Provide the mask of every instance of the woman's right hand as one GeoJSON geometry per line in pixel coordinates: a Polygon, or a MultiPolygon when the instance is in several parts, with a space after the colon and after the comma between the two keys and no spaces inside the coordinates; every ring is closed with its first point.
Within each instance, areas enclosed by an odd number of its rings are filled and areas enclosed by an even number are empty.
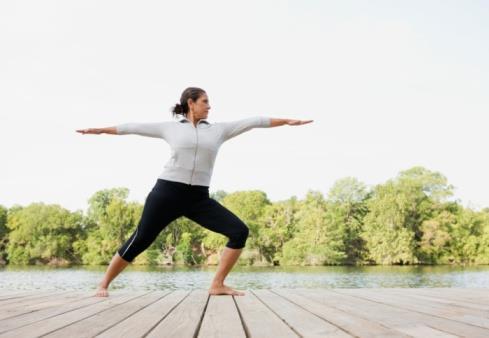
{"type": "Polygon", "coordinates": [[[86,128],[88,129],[83,129],[77,130],[75,131],[84,134],[100,134],[104,132],[105,131],[101,128],[86,128]]]}

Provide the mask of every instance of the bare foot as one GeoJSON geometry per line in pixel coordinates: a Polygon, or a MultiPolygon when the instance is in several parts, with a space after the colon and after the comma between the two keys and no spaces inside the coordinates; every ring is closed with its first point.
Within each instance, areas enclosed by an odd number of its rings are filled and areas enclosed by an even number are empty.
{"type": "Polygon", "coordinates": [[[244,293],[237,290],[235,290],[230,287],[225,285],[220,285],[222,286],[211,286],[208,291],[210,295],[231,295],[242,296],[246,295],[244,293]]]}
{"type": "Polygon", "coordinates": [[[98,297],[108,297],[109,295],[107,288],[100,286],[99,286],[96,292],[95,296],[98,297]]]}

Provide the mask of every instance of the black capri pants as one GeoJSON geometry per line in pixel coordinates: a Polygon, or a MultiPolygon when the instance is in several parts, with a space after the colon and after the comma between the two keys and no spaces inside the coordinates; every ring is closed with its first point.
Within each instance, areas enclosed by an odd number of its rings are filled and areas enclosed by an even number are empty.
{"type": "Polygon", "coordinates": [[[248,227],[233,213],[215,200],[209,197],[209,187],[189,184],[166,180],[158,178],[155,185],[146,199],[141,218],[134,232],[118,251],[119,256],[130,263],[142,252],[149,247],[163,229],[170,223],[180,217],[184,216],[204,227],[214,232],[220,233],[228,237],[227,248],[240,249],[244,247],[249,233],[248,227]]]}

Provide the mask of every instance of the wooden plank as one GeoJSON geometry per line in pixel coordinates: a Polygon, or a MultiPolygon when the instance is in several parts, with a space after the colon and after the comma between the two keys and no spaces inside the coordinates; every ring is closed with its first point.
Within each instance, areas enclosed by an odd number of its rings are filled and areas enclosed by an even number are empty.
{"type": "Polygon", "coordinates": [[[232,296],[228,295],[210,295],[199,332],[198,333],[198,337],[204,338],[216,337],[214,338],[220,337],[227,338],[231,337],[235,338],[246,337],[244,329],[232,296]]]}
{"type": "Polygon", "coordinates": [[[175,308],[155,327],[149,333],[145,338],[172,338],[176,337],[181,338],[190,337],[188,338],[194,337],[201,323],[201,319],[203,315],[209,295],[207,290],[195,289],[175,308]]]}
{"type": "Polygon", "coordinates": [[[368,320],[347,311],[344,311],[328,305],[315,302],[294,292],[293,289],[275,289],[271,291],[276,293],[310,312],[311,312],[336,326],[341,328],[353,336],[372,337],[409,337],[409,336],[379,323],[368,320]]]}
{"type": "MultiPolygon", "coordinates": [[[[158,300],[110,328],[96,336],[101,338],[105,337],[109,338],[114,337],[143,337],[164,318],[186,297],[190,294],[190,290],[177,290],[175,291],[167,291],[166,295],[158,300]]],[[[172,336],[175,337],[182,337],[180,336],[172,336]]]]}
{"type": "Polygon", "coordinates": [[[51,291],[47,292],[41,292],[20,298],[6,300],[6,301],[1,303],[1,309],[13,309],[17,307],[27,306],[49,300],[50,299],[68,294],[71,291],[58,291],[54,292],[51,291]]]}
{"type": "Polygon", "coordinates": [[[12,305],[3,307],[0,308],[0,320],[10,318],[24,314],[33,312],[47,308],[55,306],[60,306],[73,301],[79,301],[80,299],[90,297],[86,292],[77,292],[71,291],[64,294],[54,295],[45,298],[39,299],[35,302],[31,300],[26,304],[21,302],[15,306],[12,305]]]}
{"type": "Polygon", "coordinates": [[[293,289],[281,288],[270,290],[252,290],[244,296],[209,296],[206,290],[162,292],[131,292],[119,290],[112,291],[110,297],[93,297],[93,292],[71,291],[0,292],[7,302],[4,307],[0,306],[0,337],[62,336],[91,337],[96,335],[104,337],[250,337],[352,337],[398,337],[402,336],[451,338],[459,336],[489,338],[489,299],[486,288],[385,288],[363,289],[293,289]]]}
{"type": "MultiPolygon", "coordinates": [[[[365,289],[365,293],[385,297],[389,299],[395,300],[405,305],[402,306],[411,306],[414,311],[429,311],[430,313],[442,316],[448,314],[448,318],[458,320],[457,318],[453,317],[453,314],[480,316],[485,317],[488,315],[487,311],[479,309],[465,307],[455,303],[449,304],[441,298],[438,299],[441,301],[430,300],[424,299],[427,297],[415,297],[417,291],[408,291],[385,289],[365,289]]],[[[356,292],[353,290],[348,290],[344,292],[356,292]]],[[[478,325],[477,323],[473,323],[471,324],[478,325]]],[[[347,289],[339,289],[343,291],[347,289]]]]}
{"type": "Polygon", "coordinates": [[[18,298],[26,296],[31,295],[38,293],[38,291],[26,290],[16,290],[12,291],[6,290],[0,295],[0,302],[2,302],[5,300],[11,299],[14,298],[18,298]]]}
{"type": "Polygon", "coordinates": [[[50,317],[44,320],[38,321],[1,334],[0,337],[26,337],[34,335],[41,336],[70,325],[70,324],[78,322],[84,319],[95,315],[105,310],[113,308],[120,304],[126,303],[143,295],[149,292],[133,292],[129,294],[124,294],[118,297],[114,297],[112,296],[107,298],[93,297],[94,300],[103,299],[106,301],[97,302],[88,306],[65,312],[55,316],[50,317]]]}
{"type": "Polygon", "coordinates": [[[478,326],[489,329],[489,319],[483,311],[458,307],[451,307],[446,305],[423,302],[418,299],[411,298],[404,296],[389,294],[387,291],[366,289],[362,289],[352,292],[363,296],[376,297],[377,300],[388,304],[391,304],[411,310],[429,314],[478,326]]]}
{"type": "Polygon", "coordinates": [[[129,301],[98,313],[94,315],[67,326],[58,329],[44,336],[45,337],[53,338],[78,337],[76,338],[92,337],[104,331],[160,299],[165,296],[168,292],[158,292],[154,291],[133,299],[129,301]]]}
{"type": "Polygon", "coordinates": [[[299,307],[298,306],[268,290],[261,289],[263,290],[251,290],[261,301],[284,321],[290,327],[301,336],[306,337],[352,337],[351,335],[334,325],[299,307]]]}
{"type": "MultiPolygon", "coordinates": [[[[465,288],[458,287],[452,288],[453,287],[447,288],[434,288],[434,291],[438,291],[445,294],[451,294],[453,293],[462,295],[465,297],[471,298],[475,300],[483,300],[487,303],[489,300],[489,288],[473,288],[475,287],[465,288]]],[[[432,290],[432,288],[423,288],[427,290],[432,290]]]]}
{"type": "Polygon", "coordinates": [[[44,298],[54,297],[60,295],[67,293],[69,291],[38,291],[34,293],[30,293],[19,298],[15,297],[16,298],[6,299],[0,303],[2,308],[20,306],[30,303],[28,302],[34,303],[44,298]]]}
{"type": "Polygon", "coordinates": [[[411,324],[404,327],[397,327],[396,329],[409,335],[413,337],[419,337],[426,338],[424,337],[437,338],[458,338],[459,336],[440,331],[426,325],[415,324],[411,324]]]}
{"type": "Polygon", "coordinates": [[[236,297],[234,298],[242,317],[245,329],[248,335],[254,338],[266,338],[273,337],[288,338],[297,337],[299,336],[274,313],[266,306],[252,293],[248,292],[245,296],[236,297]]]}
{"type": "MultiPolygon", "coordinates": [[[[90,291],[90,297],[81,299],[79,300],[56,307],[52,307],[18,315],[12,318],[0,320],[0,333],[1,333],[18,328],[62,314],[84,307],[89,306],[92,304],[108,300],[108,298],[100,297],[91,297],[94,293],[90,291]]],[[[111,292],[111,299],[118,297],[123,294],[111,292]]]]}
{"type": "Polygon", "coordinates": [[[363,298],[356,295],[346,294],[338,292],[345,289],[295,289],[292,291],[322,304],[326,304],[350,313],[355,314],[369,320],[378,322],[386,326],[409,334],[416,337],[426,337],[425,331],[432,331],[434,336],[449,336],[454,335],[476,337],[487,337],[488,330],[467,324],[462,324],[446,319],[420,313],[363,298]]]}
{"type": "MultiPolygon", "coordinates": [[[[484,291],[468,290],[435,289],[417,288],[413,289],[409,288],[403,291],[415,295],[429,297],[438,299],[442,299],[445,301],[453,301],[459,304],[464,304],[464,306],[469,306],[476,307],[482,309],[489,309],[489,299],[485,293],[489,293],[489,289],[484,291]]],[[[399,294],[403,290],[392,289],[392,291],[398,291],[399,294]]]]}
{"type": "Polygon", "coordinates": [[[444,297],[444,298],[468,301],[473,302],[479,304],[489,304],[489,288],[415,288],[420,292],[426,292],[432,295],[436,294],[444,297]]]}
{"type": "Polygon", "coordinates": [[[443,295],[433,294],[423,292],[418,289],[413,290],[409,288],[405,288],[408,290],[404,290],[390,289],[385,292],[389,293],[411,297],[412,297],[429,302],[440,303],[455,307],[460,307],[477,310],[489,311],[489,304],[476,303],[464,300],[455,300],[452,298],[448,298],[443,295]]]}

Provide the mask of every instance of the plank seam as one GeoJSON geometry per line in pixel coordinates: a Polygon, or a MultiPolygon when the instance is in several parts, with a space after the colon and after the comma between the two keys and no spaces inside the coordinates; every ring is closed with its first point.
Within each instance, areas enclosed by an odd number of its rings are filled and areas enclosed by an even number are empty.
{"type": "MultiPolygon", "coordinates": [[[[429,313],[421,311],[409,309],[403,307],[385,303],[381,302],[355,295],[354,297],[373,302],[396,308],[402,309],[402,310],[414,312],[420,314],[437,318],[451,321],[466,325],[472,326],[476,328],[487,330],[487,328],[465,322],[461,322],[461,321],[449,318],[444,317],[429,313]]],[[[449,334],[454,335],[455,333],[447,331],[442,331],[444,330],[436,328],[439,330],[449,334]]],[[[335,292],[339,294],[344,295],[343,293],[331,290],[333,292],[335,292]]]]}
{"type": "Polygon", "coordinates": [[[152,326],[146,333],[141,336],[143,338],[145,337],[156,327],[168,316],[172,313],[172,311],[186,299],[191,293],[191,291],[190,291],[176,304],[159,320],[158,319],[157,323],[152,326]]]}
{"type": "MultiPolygon", "coordinates": [[[[438,304],[447,304],[452,306],[459,307],[465,309],[475,310],[482,311],[487,311],[487,309],[482,309],[475,307],[471,307],[467,305],[460,304],[460,302],[468,303],[468,304],[476,306],[488,306],[484,303],[476,303],[469,300],[458,299],[448,298],[444,298],[440,295],[429,295],[423,294],[417,293],[419,294],[408,294],[408,296],[413,297],[420,299],[427,299],[437,303],[438,304]]],[[[394,295],[399,296],[404,296],[407,294],[394,293],[394,295]]]]}
{"type": "MultiPolygon", "coordinates": [[[[3,331],[0,331],[0,334],[14,330],[20,329],[21,328],[30,325],[58,316],[77,310],[85,307],[108,301],[108,297],[107,299],[101,299],[97,302],[90,304],[83,305],[79,307],[74,308],[68,311],[60,313],[43,318],[28,323],[14,328],[3,331]]],[[[31,312],[22,314],[20,315],[26,315],[31,313],[33,312],[31,312]]],[[[121,295],[116,295],[117,298],[121,295]]],[[[46,310],[47,309],[43,309],[39,311],[46,310]]],[[[88,298],[93,296],[88,296],[90,297],[85,297],[88,298]]],[[[86,298],[81,298],[84,299],[86,298]]]]}
{"type": "MultiPolygon", "coordinates": [[[[21,298],[23,299],[18,299],[15,304],[22,303],[26,301],[38,300],[41,299],[55,296],[60,295],[66,294],[71,290],[64,290],[61,292],[55,293],[53,292],[45,294],[41,294],[27,295],[23,297],[21,298]]],[[[7,304],[0,304],[3,306],[8,305],[6,306],[13,304],[11,303],[7,304]]],[[[9,300],[15,299],[15,297],[10,299],[9,300]]]]}
{"type": "MultiPolygon", "coordinates": [[[[7,319],[11,319],[20,316],[30,314],[34,312],[46,310],[51,309],[59,305],[60,304],[56,305],[57,304],[46,307],[34,310],[28,311],[0,319],[0,322],[5,320],[7,319]]],[[[83,296],[81,297],[72,299],[67,302],[62,304],[61,306],[67,305],[72,303],[78,301],[92,297],[90,296],[83,296]]],[[[47,302],[51,300],[47,300],[36,304],[41,304],[47,302]]],[[[0,333],[7,332],[5,331],[0,331],[0,333]]]]}
{"type": "Polygon", "coordinates": [[[385,329],[389,330],[390,331],[395,331],[401,334],[405,334],[403,332],[399,331],[394,327],[391,327],[384,324],[377,320],[372,319],[358,314],[354,314],[342,309],[337,307],[333,305],[327,305],[323,303],[319,302],[311,297],[308,297],[303,294],[299,289],[298,292],[293,294],[295,295],[305,299],[313,302],[322,306],[329,307],[335,310],[346,314],[349,316],[357,318],[374,323],[385,329]]]}
{"type": "Polygon", "coordinates": [[[236,301],[235,296],[232,295],[232,298],[236,307],[238,314],[244,330],[246,338],[250,338],[251,336],[248,328],[243,317],[238,305],[236,301]]]}
{"type": "Polygon", "coordinates": [[[210,294],[208,294],[208,295],[205,306],[204,307],[202,314],[200,318],[196,329],[194,333],[193,338],[197,338],[200,331],[200,329],[202,325],[203,320],[207,309],[207,307],[209,303],[210,298],[210,294]]]}
{"type": "Polygon", "coordinates": [[[328,323],[336,327],[340,330],[354,337],[360,337],[347,330],[320,316],[310,311],[306,308],[281,295],[272,290],[270,290],[271,292],[284,299],[291,303],[292,303],[303,309],[307,312],[328,323]]]}
{"type": "Polygon", "coordinates": [[[116,304],[106,309],[101,310],[95,313],[88,316],[75,321],[67,324],[61,327],[54,330],[48,332],[38,337],[43,337],[48,335],[56,331],[58,331],[66,327],[77,323],[83,320],[94,316],[100,313],[113,308],[117,306],[122,305],[135,299],[139,297],[142,297],[154,291],[150,291],[141,295],[138,295],[123,302],[122,303],[116,304]]]}
{"type": "Polygon", "coordinates": [[[115,323],[99,332],[95,334],[95,336],[99,335],[106,331],[122,322],[128,318],[142,310],[160,300],[172,293],[173,292],[168,292],[160,297],[144,306],[115,323]]]}
{"type": "Polygon", "coordinates": [[[298,337],[303,338],[304,338],[301,334],[290,325],[286,320],[281,317],[267,304],[252,290],[250,290],[261,303],[262,303],[274,314],[283,322],[295,333],[296,333],[298,337]]]}

